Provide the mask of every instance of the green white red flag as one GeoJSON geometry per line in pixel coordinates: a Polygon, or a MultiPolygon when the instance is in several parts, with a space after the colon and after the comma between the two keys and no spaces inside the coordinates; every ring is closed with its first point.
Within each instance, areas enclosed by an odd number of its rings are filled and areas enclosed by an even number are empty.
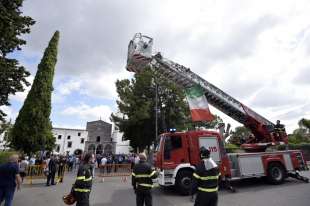
{"type": "Polygon", "coordinates": [[[212,121],[214,118],[209,109],[208,103],[204,93],[203,88],[199,85],[195,85],[197,86],[194,86],[185,90],[187,100],[190,108],[192,119],[192,121],[212,121]]]}

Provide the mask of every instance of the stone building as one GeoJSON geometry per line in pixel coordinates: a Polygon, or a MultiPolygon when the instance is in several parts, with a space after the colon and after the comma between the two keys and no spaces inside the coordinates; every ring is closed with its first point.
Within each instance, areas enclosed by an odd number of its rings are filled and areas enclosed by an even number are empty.
{"type": "Polygon", "coordinates": [[[100,120],[97,121],[87,122],[86,130],[88,131],[88,141],[86,141],[85,147],[85,151],[90,152],[96,154],[102,154],[115,153],[115,148],[116,144],[113,140],[111,134],[112,136],[112,124],[100,120]]]}

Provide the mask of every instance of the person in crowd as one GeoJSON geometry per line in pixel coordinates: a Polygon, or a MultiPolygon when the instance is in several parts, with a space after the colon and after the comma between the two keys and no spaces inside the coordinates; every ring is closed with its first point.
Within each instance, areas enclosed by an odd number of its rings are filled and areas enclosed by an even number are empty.
{"type": "Polygon", "coordinates": [[[22,182],[23,182],[26,175],[27,170],[29,163],[25,158],[26,157],[21,157],[21,159],[19,165],[19,171],[22,182]]]}
{"type": "Polygon", "coordinates": [[[105,168],[107,163],[107,159],[104,155],[101,160],[100,167],[101,173],[104,173],[105,168]]]}
{"type": "Polygon", "coordinates": [[[153,183],[152,179],[156,178],[158,173],[154,170],[153,170],[150,164],[146,162],[147,159],[145,154],[140,152],[139,157],[140,160],[139,163],[134,166],[132,174],[132,185],[136,195],[136,205],[139,206],[152,206],[152,195],[151,190],[153,187],[153,183]]]}
{"type": "Polygon", "coordinates": [[[93,160],[92,154],[88,153],[84,156],[82,164],[79,167],[76,180],[74,184],[72,189],[74,197],[76,198],[77,202],[76,206],[89,206],[89,196],[91,191],[92,185],[92,167],[91,165],[93,160]]]}
{"type": "Polygon", "coordinates": [[[51,155],[50,159],[48,163],[48,171],[46,186],[55,185],[55,176],[57,168],[57,165],[54,155],[51,155]]]}
{"type": "Polygon", "coordinates": [[[107,173],[111,173],[112,166],[113,162],[112,156],[110,154],[107,159],[107,173]]]}
{"type": "Polygon", "coordinates": [[[19,173],[18,160],[18,155],[14,154],[15,155],[10,156],[9,161],[7,163],[0,165],[0,206],[3,201],[5,201],[5,202],[4,206],[12,206],[13,198],[15,190],[15,189],[20,190],[21,183],[22,181],[19,173]]]}
{"type": "Polygon", "coordinates": [[[210,151],[204,147],[200,147],[200,154],[201,162],[197,165],[196,170],[193,174],[192,193],[192,195],[196,193],[198,193],[197,194],[194,206],[217,206],[218,200],[218,185],[219,181],[218,180],[220,175],[218,166],[217,165],[210,156],[210,151]]]}
{"type": "Polygon", "coordinates": [[[139,156],[137,155],[135,155],[134,162],[134,164],[138,164],[140,160],[139,156]]]}
{"type": "Polygon", "coordinates": [[[58,163],[58,180],[61,184],[63,182],[64,172],[65,172],[66,160],[64,156],[60,156],[57,163],[58,163]]]}

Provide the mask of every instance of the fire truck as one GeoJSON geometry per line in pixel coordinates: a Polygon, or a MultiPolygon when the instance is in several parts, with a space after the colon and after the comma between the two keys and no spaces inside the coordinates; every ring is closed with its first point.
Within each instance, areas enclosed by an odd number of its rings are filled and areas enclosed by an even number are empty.
{"type": "Polygon", "coordinates": [[[276,130],[276,125],[215,86],[187,68],[162,56],[160,53],[152,54],[153,39],[138,32],[130,42],[128,47],[127,70],[133,72],[139,73],[149,65],[156,70],[160,77],[173,82],[178,86],[183,89],[189,88],[199,84],[202,88],[209,103],[210,104],[230,117],[250,129],[254,136],[241,145],[245,152],[237,153],[227,153],[224,146],[224,140],[222,132],[204,130],[180,132],[173,131],[159,135],[159,143],[155,151],[155,166],[160,169],[158,181],[159,185],[164,186],[170,186],[175,185],[181,194],[188,194],[191,186],[191,181],[195,166],[200,162],[199,153],[199,148],[203,146],[210,150],[212,159],[219,165],[221,173],[221,181],[231,189],[230,181],[256,177],[266,177],[272,184],[280,184],[288,177],[296,178],[309,183],[309,179],[300,175],[298,171],[308,170],[304,157],[301,151],[297,150],[289,150],[279,151],[270,149],[266,151],[269,147],[288,143],[288,138],[284,129],[280,131],[276,130]]]}

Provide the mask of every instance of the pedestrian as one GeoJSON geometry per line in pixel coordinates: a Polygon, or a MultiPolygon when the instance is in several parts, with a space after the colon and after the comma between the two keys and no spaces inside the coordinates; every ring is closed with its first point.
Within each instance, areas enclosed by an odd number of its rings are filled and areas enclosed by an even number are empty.
{"type": "Polygon", "coordinates": [[[217,165],[210,156],[210,151],[204,147],[200,147],[200,155],[201,161],[197,166],[195,171],[193,174],[192,195],[196,193],[198,193],[197,194],[194,206],[217,206],[218,198],[218,180],[220,175],[219,170],[217,165]]]}
{"type": "Polygon", "coordinates": [[[57,168],[56,160],[55,159],[54,155],[51,155],[50,160],[48,162],[47,179],[46,186],[55,185],[55,176],[57,168]]]}
{"type": "Polygon", "coordinates": [[[147,159],[145,154],[140,152],[139,156],[140,162],[134,166],[132,174],[132,185],[136,195],[136,205],[139,206],[152,206],[152,195],[151,190],[153,187],[153,183],[152,179],[156,178],[158,173],[154,170],[153,170],[150,164],[146,162],[147,159]]]}
{"type": "Polygon", "coordinates": [[[76,198],[77,202],[76,206],[89,206],[89,196],[91,191],[92,183],[92,169],[91,164],[92,158],[92,154],[88,153],[84,155],[83,162],[82,162],[79,167],[76,180],[72,189],[74,197],[76,198]]]}
{"type": "Polygon", "coordinates": [[[104,155],[101,160],[100,166],[101,172],[102,173],[104,174],[104,171],[107,163],[107,159],[104,155]]]}
{"type": "Polygon", "coordinates": [[[21,160],[19,164],[19,172],[21,177],[22,183],[26,175],[26,171],[29,163],[28,162],[25,158],[26,157],[21,157],[21,160]]]}
{"type": "Polygon", "coordinates": [[[65,170],[66,162],[67,162],[64,156],[61,155],[58,161],[58,180],[61,184],[63,181],[63,179],[65,170]]]}
{"type": "Polygon", "coordinates": [[[18,159],[18,155],[15,154],[10,157],[8,162],[4,164],[0,165],[0,206],[4,199],[6,201],[5,202],[4,206],[12,206],[13,198],[15,190],[15,189],[20,190],[21,181],[22,181],[20,176],[19,174],[18,159]]]}

